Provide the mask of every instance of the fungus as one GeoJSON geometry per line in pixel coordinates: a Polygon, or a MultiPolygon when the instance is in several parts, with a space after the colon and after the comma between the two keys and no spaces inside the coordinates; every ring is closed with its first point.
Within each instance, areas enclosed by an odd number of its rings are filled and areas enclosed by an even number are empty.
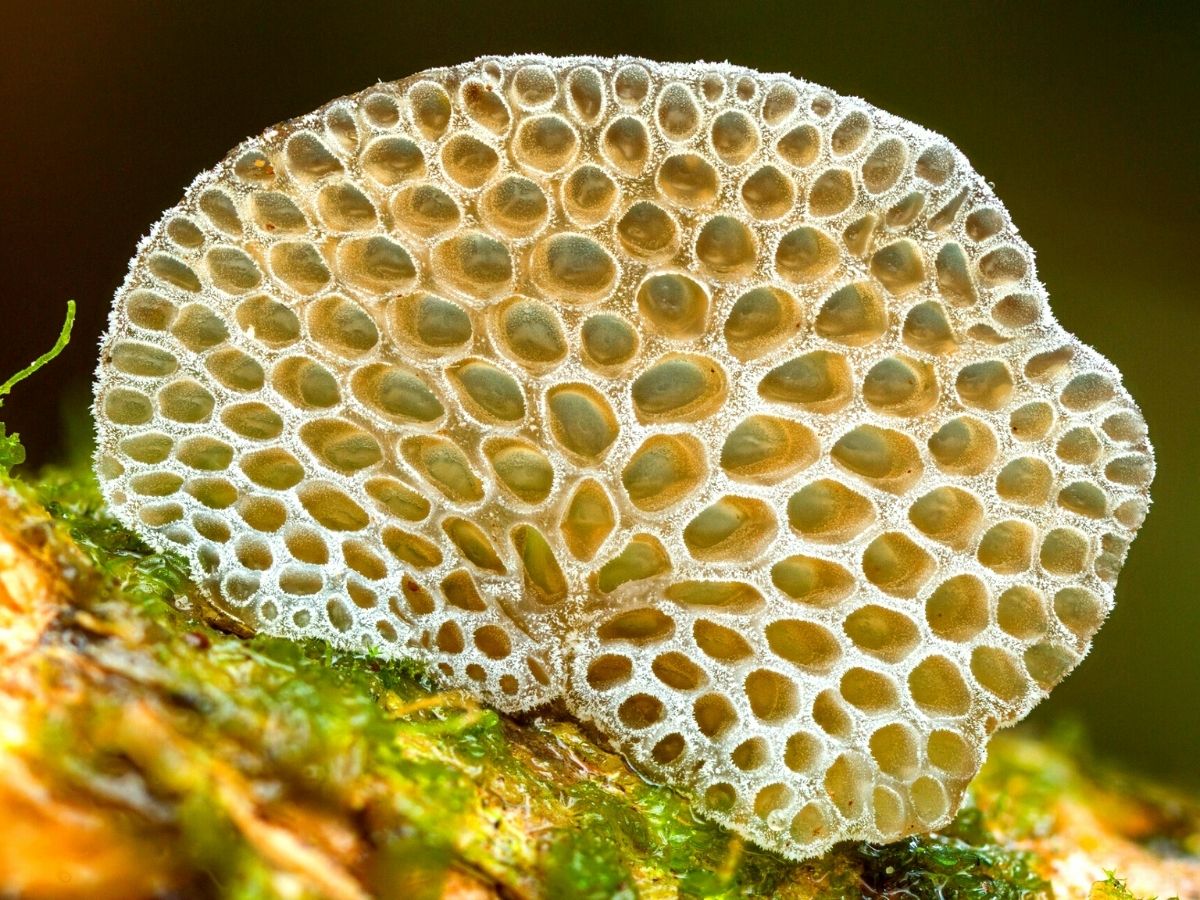
{"type": "Polygon", "coordinates": [[[702,812],[792,859],[815,856],[840,839],[887,840],[944,825],[958,806],[992,729],[1018,720],[1077,663],[1112,604],[1115,576],[1146,509],[1154,464],[1143,421],[1113,366],[1054,322],[1026,246],[987,184],[943,137],[807,82],[721,65],[517,57],[486,60],[373,87],[250,139],[194,184],[145,240],[115,301],[96,384],[97,469],[112,509],[150,542],[185,554],[212,604],[260,631],[427,661],[451,684],[511,713],[557,700],[608,735],[638,769],[689,794],[702,812]]]}

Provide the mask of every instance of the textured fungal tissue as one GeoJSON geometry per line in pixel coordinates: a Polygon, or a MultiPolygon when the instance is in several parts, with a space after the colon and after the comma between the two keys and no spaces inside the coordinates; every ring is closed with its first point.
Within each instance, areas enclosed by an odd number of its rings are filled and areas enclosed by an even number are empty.
{"type": "Polygon", "coordinates": [[[194,183],[143,242],[115,302],[96,385],[97,470],[115,513],[155,545],[183,553],[214,604],[256,630],[426,661],[445,680],[508,712],[556,701],[602,730],[639,770],[690,795],[706,815],[791,858],[814,856],[839,839],[887,840],[946,824],[981,761],[989,733],[1024,716],[1080,659],[1112,605],[1115,578],[1146,511],[1154,463],[1143,420],[1112,365],[1055,323],[1027,247],[988,185],[944,137],[808,82],[729,66],[622,59],[492,58],[373,86],[248,140],[194,183]]]}

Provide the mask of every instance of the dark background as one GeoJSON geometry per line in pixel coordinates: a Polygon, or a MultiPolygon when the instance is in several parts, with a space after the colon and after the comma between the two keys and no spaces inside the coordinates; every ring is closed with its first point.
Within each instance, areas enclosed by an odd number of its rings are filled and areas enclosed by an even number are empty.
{"type": "Polygon", "coordinates": [[[53,343],[68,297],[80,303],[75,338],[63,356],[9,396],[1,417],[22,435],[33,464],[59,459],[68,440],[62,408],[83,408],[107,308],[138,240],[198,172],[211,166],[244,137],[374,82],[481,55],[519,52],[632,54],[665,60],[728,60],[764,71],[785,71],[856,96],[949,136],[993,183],[1031,246],[1060,322],[1115,361],[1147,416],[1159,463],[1155,505],[1120,579],[1117,608],[1084,663],[1031,717],[1041,725],[1081,718],[1097,750],[1174,779],[1195,781],[1200,750],[1200,297],[1200,141],[1198,137],[1200,6],[1088,4],[752,3],[583,2],[462,4],[443,0],[403,0],[391,4],[237,2],[4,3],[0,15],[0,379],[53,343]]]}

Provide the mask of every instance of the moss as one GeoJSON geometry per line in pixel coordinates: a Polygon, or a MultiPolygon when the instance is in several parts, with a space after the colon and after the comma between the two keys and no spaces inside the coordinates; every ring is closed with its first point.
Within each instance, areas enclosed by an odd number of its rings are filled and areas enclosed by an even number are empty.
{"type": "Polygon", "coordinates": [[[1104,880],[1094,883],[1088,895],[1088,900],[1157,900],[1157,898],[1140,898],[1129,890],[1125,882],[1112,872],[1107,872],[1104,880]]]}
{"type": "Polygon", "coordinates": [[[177,554],[155,552],[139,537],[125,528],[107,512],[94,473],[83,464],[73,468],[47,467],[33,482],[9,481],[10,485],[21,489],[43,507],[55,523],[68,534],[74,545],[85,553],[94,570],[95,582],[86,596],[89,602],[116,597],[139,606],[146,614],[164,616],[172,598],[186,593],[190,581],[186,562],[177,554]]]}
{"type": "Polygon", "coordinates": [[[604,900],[609,897],[630,900],[638,895],[632,884],[632,876],[624,865],[617,846],[609,837],[604,820],[583,815],[567,826],[557,829],[548,841],[543,856],[543,883],[546,894],[553,897],[576,897],[582,900],[604,900]]]}
{"type": "Polygon", "coordinates": [[[925,837],[912,837],[887,845],[860,845],[860,852],[864,858],[863,883],[879,896],[934,896],[948,900],[956,898],[1024,898],[1049,895],[1051,885],[1034,871],[1034,856],[1029,852],[1008,848],[996,842],[984,825],[982,813],[976,808],[965,808],[941,834],[925,837]]]}

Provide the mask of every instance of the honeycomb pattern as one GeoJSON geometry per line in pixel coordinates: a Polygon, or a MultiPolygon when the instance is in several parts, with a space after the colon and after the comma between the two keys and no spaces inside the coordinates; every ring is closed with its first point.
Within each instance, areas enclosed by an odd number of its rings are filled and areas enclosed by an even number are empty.
{"type": "Polygon", "coordinates": [[[996,728],[1019,719],[1078,662],[1112,604],[1114,580],[1146,511],[1154,464],[1143,421],[1112,366],[1053,321],[1028,248],[985,182],[941,136],[809,83],[728,66],[527,57],[484,60],[370,88],[249,140],[196,182],[143,243],[114,306],[97,382],[98,471],[113,509],[151,542],[184,552],[215,603],[255,629],[429,661],[446,679],[506,711],[525,710],[556,699],[606,733],[644,773],[689,792],[707,815],[792,858],[814,856],[839,839],[889,840],[946,823],[996,728]]]}

